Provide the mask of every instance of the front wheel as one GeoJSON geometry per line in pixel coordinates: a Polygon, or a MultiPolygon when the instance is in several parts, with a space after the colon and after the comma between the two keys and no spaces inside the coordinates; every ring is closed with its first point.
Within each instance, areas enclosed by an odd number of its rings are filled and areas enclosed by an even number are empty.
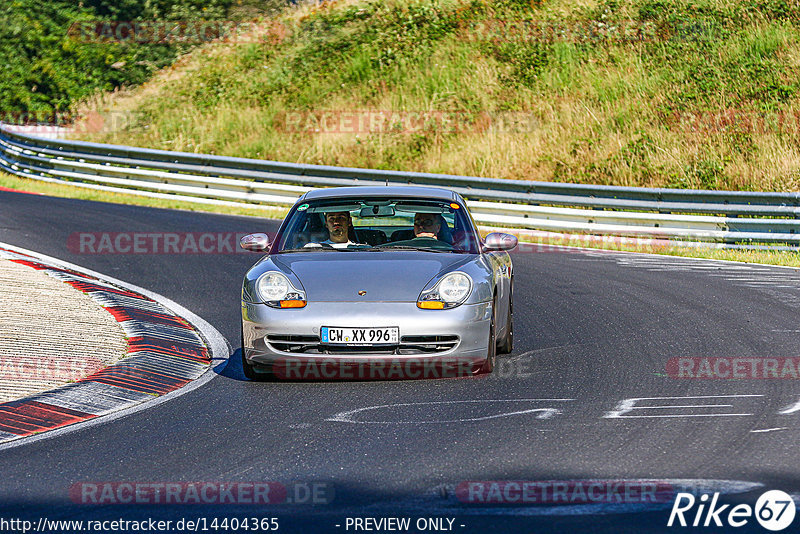
{"type": "Polygon", "coordinates": [[[492,313],[489,331],[489,336],[487,353],[487,357],[479,372],[482,374],[487,374],[492,372],[496,363],[497,345],[496,332],[495,328],[496,322],[496,298],[492,303],[492,313]]]}
{"type": "Polygon", "coordinates": [[[508,310],[506,322],[506,331],[498,343],[498,353],[503,354],[510,354],[513,350],[513,283],[509,296],[508,310]]]}

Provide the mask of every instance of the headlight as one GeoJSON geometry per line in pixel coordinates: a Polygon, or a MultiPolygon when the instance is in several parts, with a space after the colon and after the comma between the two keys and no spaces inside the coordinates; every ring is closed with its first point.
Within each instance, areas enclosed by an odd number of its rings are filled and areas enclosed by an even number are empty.
{"type": "Polygon", "coordinates": [[[283,275],[277,272],[270,272],[261,276],[257,283],[258,292],[264,301],[277,301],[282,300],[289,291],[290,283],[288,279],[283,275]]]}
{"type": "Polygon", "coordinates": [[[447,303],[460,303],[468,296],[471,288],[471,281],[469,277],[462,273],[458,272],[446,275],[439,283],[439,294],[442,300],[447,303]]]}
{"type": "Polygon", "coordinates": [[[433,289],[421,293],[417,303],[418,307],[425,309],[442,309],[456,307],[465,301],[471,292],[472,286],[472,281],[470,277],[464,273],[460,272],[454,272],[448,274],[441,278],[433,289]]]}
{"type": "Polygon", "coordinates": [[[305,294],[294,287],[286,276],[279,272],[271,271],[260,276],[256,283],[257,292],[262,301],[273,307],[288,308],[305,307],[305,294]]]}

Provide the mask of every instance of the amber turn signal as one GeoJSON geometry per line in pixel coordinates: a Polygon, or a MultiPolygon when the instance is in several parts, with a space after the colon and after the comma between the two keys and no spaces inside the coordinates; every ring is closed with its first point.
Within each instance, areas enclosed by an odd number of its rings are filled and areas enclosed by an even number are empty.
{"type": "Polygon", "coordinates": [[[302,300],[280,300],[280,308],[302,308],[306,306],[306,301],[302,300]]]}
{"type": "Polygon", "coordinates": [[[440,301],[418,301],[417,306],[422,309],[444,309],[444,303],[440,301]]]}

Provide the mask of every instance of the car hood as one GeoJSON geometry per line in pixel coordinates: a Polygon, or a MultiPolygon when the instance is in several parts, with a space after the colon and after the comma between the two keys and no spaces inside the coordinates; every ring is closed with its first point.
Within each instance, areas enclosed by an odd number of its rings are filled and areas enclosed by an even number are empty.
{"type": "Polygon", "coordinates": [[[273,255],[269,258],[278,268],[290,270],[299,278],[310,302],[353,301],[387,301],[414,302],[428,282],[440,272],[454,270],[475,259],[475,255],[405,251],[383,251],[379,252],[322,252],[273,255]],[[366,291],[366,295],[360,296],[358,291],[366,291]]]}

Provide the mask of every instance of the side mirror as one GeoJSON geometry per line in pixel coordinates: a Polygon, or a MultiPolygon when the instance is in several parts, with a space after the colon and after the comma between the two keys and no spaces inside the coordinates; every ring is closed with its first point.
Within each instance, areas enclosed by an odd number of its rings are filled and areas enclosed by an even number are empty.
{"type": "Polygon", "coordinates": [[[270,245],[268,234],[260,233],[255,233],[244,236],[240,240],[240,245],[243,249],[254,252],[262,252],[268,249],[270,245]]]}
{"type": "Polygon", "coordinates": [[[518,243],[517,237],[504,233],[495,232],[487,235],[484,241],[484,249],[492,251],[508,251],[514,249],[518,243]]]}

